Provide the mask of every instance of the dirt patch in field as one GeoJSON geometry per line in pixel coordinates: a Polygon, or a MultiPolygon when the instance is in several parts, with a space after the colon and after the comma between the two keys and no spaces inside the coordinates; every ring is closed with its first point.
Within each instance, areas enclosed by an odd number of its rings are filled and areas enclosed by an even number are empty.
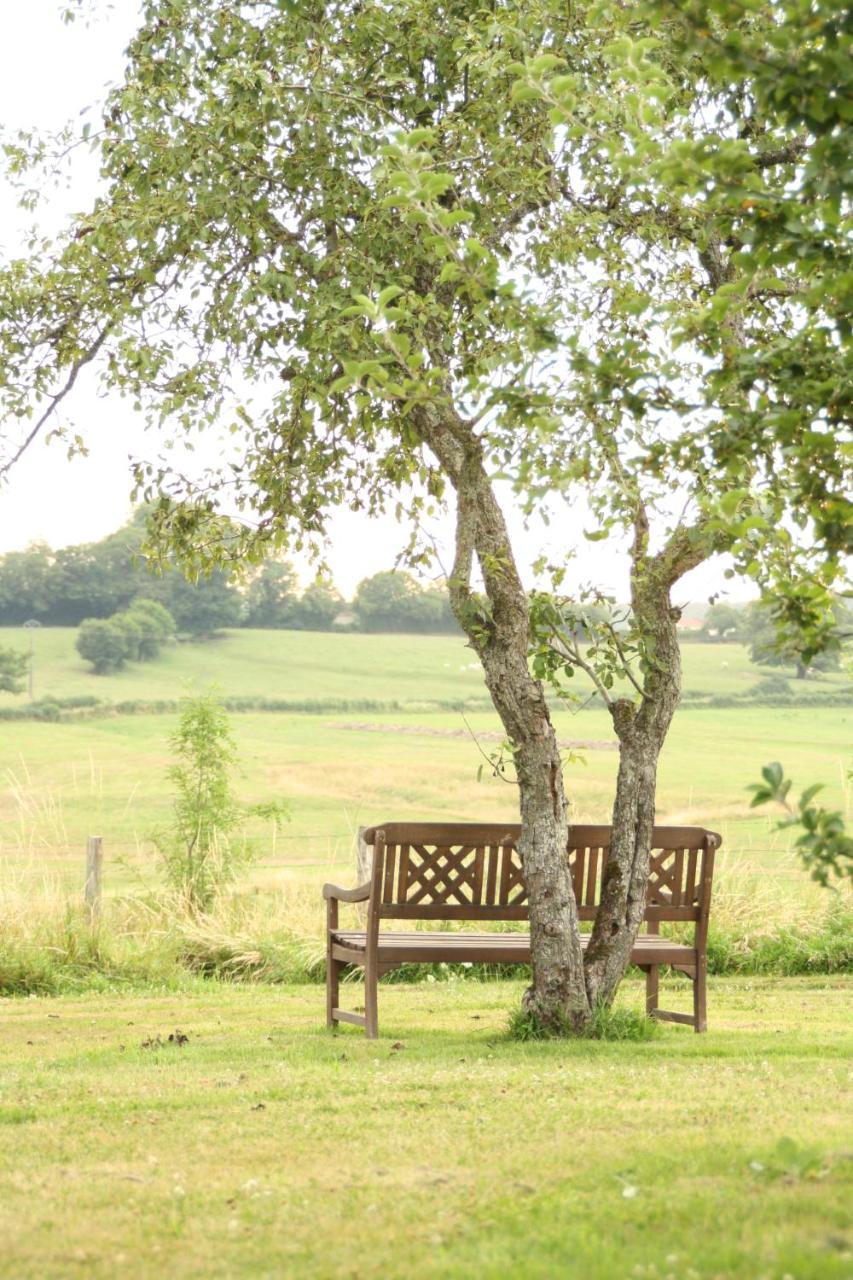
{"type": "MultiPolygon", "coordinates": [[[[483,731],[473,734],[466,730],[430,726],[390,724],[371,722],[329,722],[329,727],[354,731],[449,738],[468,738],[473,736],[476,740],[500,743],[505,740],[505,735],[497,732],[483,731]]],[[[557,741],[560,748],[595,750],[616,750],[618,746],[617,740],[571,740],[561,739],[557,741]]]]}

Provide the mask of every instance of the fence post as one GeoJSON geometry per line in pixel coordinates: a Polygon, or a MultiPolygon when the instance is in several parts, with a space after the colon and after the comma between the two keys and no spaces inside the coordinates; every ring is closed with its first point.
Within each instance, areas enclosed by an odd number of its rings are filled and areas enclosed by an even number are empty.
{"type": "MultiPolygon", "coordinates": [[[[358,828],[357,833],[356,858],[356,881],[359,886],[366,883],[371,879],[373,854],[372,848],[366,842],[364,836],[367,828],[363,826],[358,828]]],[[[358,903],[357,908],[357,913],[362,923],[366,920],[366,907],[365,903],[358,903]]]]}
{"type": "Polygon", "coordinates": [[[101,903],[102,881],[102,865],[103,843],[101,836],[90,836],[87,841],[86,872],[84,891],[85,902],[94,916],[99,912],[101,903]]]}

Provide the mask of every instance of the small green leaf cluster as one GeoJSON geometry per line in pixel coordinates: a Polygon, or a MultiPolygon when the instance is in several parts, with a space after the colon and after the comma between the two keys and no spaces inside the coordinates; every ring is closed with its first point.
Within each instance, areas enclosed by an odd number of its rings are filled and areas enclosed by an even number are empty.
{"type": "Polygon", "coordinates": [[[812,878],[826,888],[832,875],[840,880],[853,879],[853,838],[847,832],[845,821],[841,813],[812,803],[815,797],[823,788],[823,784],[815,784],[805,789],[793,807],[788,799],[792,784],[791,780],[785,777],[781,763],[773,762],[762,768],[763,783],[749,785],[752,792],[751,808],[774,801],[788,810],[788,815],[777,823],[777,829],[799,828],[801,833],[795,842],[795,847],[812,878]]]}
{"type": "Polygon", "coordinates": [[[643,637],[629,611],[617,609],[613,601],[601,592],[590,591],[575,599],[535,590],[529,600],[531,669],[536,677],[547,682],[557,696],[566,701],[577,702],[581,697],[563,683],[572,679],[577,671],[583,671],[592,678],[599,692],[606,697],[618,682],[627,679],[636,686],[637,676],[653,666],[654,637],[643,637]]]}

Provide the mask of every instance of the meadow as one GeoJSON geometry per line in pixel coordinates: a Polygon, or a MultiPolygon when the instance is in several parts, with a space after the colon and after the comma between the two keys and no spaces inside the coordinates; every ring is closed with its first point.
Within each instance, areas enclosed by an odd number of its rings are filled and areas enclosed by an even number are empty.
{"type": "MultiPolygon", "coordinates": [[[[103,835],[114,888],[151,871],[151,835],[167,819],[170,801],[165,777],[175,714],[146,714],[144,704],[215,686],[226,696],[304,701],[395,704],[395,710],[236,713],[231,717],[241,761],[240,794],[248,801],[286,799],[292,811],[289,823],[253,830],[262,850],[253,875],[258,883],[278,876],[317,880],[330,868],[349,869],[357,827],[387,818],[507,818],[515,813],[515,787],[494,776],[487,759],[499,749],[500,725],[486,704],[481,674],[470,650],[454,637],[380,636],[236,631],[206,644],[173,646],[155,663],[133,665],[113,676],[93,676],[74,650],[71,629],[47,629],[37,634],[36,695],[90,696],[138,705],[137,713],[53,723],[22,721],[0,723],[0,855],[8,865],[37,874],[77,873],[87,834],[103,835]]],[[[788,873],[790,836],[776,832],[767,812],[750,810],[746,787],[768,760],[779,759],[801,785],[823,780],[828,801],[846,807],[845,770],[853,733],[853,707],[697,707],[687,703],[679,712],[661,762],[660,821],[700,823],[723,833],[727,855],[788,873]]],[[[601,708],[575,711],[557,707],[555,717],[561,741],[584,744],[566,750],[566,779],[576,821],[607,821],[617,760],[612,726],[601,708]]],[[[686,692],[743,693],[768,673],[752,664],[741,646],[684,645],[686,692]]],[[[822,678],[818,686],[845,689],[843,676],[822,678]]],[[[0,634],[0,645],[15,639],[10,631],[0,634]]],[[[25,704],[25,693],[3,702],[25,704]]]]}
{"type": "MultiPolygon", "coordinates": [[[[0,721],[0,1022],[1,1278],[154,1276],[359,1278],[581,1277],[585,1280],[840,1280],[851,1273],[849,1205],[853,1132],[843,1108],[852,1040],[848,1018],[851,917],[842,897],[810,883],[770,815],[749,809],[746,785],[775,757],[803,784],[823,778],[829,799],[843,807],[853,707],[683,707],[661,762],[660,821],[705,824],[724,834],[712,914],[711,961],[712,977],[706,1037],[668,1024],[647,1041],[526,1043],[509,1040],[506,1025],[523,983],[450,968],[390,976],[382,996],[382,1039],[368,1043],[354,1027],[332,1036],[323,1028],[321,879],[353,883],[357,826],[388,818],[515,818],[516,790],[488,766],[501,736],[471,653],[455,638],[234,632],[208,644],[174,646],[159,661],[103,678],[90,675],[74,650],[71,630],[37,634],[36,696],[107,698],[135,709],[61,721],[0,721]],[[237,788],[245,801],[288,800],[290,822],[250,826],[258,860],[206,917],[184,912],[163,893],[151,835],[169,819],[169,740],[177,714],[153,709],[215,684],[224,695],[314,705],[314,712],[252,710],[230,716],[241,762],[237,788]],[[80,903],[86,835],[104,836],[106,902],[94,922],[80,903]]],[[[617,757],[611,725],[601,709],[555,710],[575,819],[607,821],[617,757]]],[[[737,646],[685,645],[687,690],[744,694],[764,675],[737,646]]],[[[623,1009],[642,1009],[643,984],[629,974],[617,998],[623,1009]]],[[[669,1007],[687,1008],[686,983],[669,979],[669,1007]]]]}
{"type": "MultiPolygon", "coordinates": [[[[711,1028],[705,1037],[670,1026],[649,1042],[520,1044],[505,1037],[506,1013],[520,998],[518,982],[396,985],[383,992],[384,1037],[369,1043],[352,1027],[332,1037],[318,1023],[318,988],[197,984],[183,992],[0,1001],[0,1169],[2,1176],[0,1275],[11,1280],[117,1276],[377,1278],[591,1280],[839,1280],[849,1277],[853,1247],[850,1225],[853,1132],[845,1106],[853,1038],[845,1012],[849,983],[825,979],[711,981],[711,1028]]],[[[628,980],[619,1003],[638,1003],[641,983],[628,980]]]]}

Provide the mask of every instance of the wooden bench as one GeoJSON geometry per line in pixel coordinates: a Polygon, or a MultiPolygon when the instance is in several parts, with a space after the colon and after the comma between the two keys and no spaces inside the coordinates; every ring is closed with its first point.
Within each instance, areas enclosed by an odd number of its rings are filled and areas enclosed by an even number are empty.
{"type": "MultiPolygon", "coordinates": [[[[378,1036],[378,977],[403,964],[440,962],[512,964],[530,962],[529,934],[521,932],[442,932],[382,930],[382,921],[527,921],[527,898],[517,846],[521,831],[518,825],[390,822],[367,830],[365,838],[374,851],[371,881],[351,891],[327,883],[322,890],[327,903],[327,1025],[347,1022],[363,1027],[369,1039],[378,1036]],[[339,1008],[341,970],[348,964],[365,968],[364,1015],[339,1008]],[[339,929],[339,903],[366,903],[366,931],[339,929]]],[[[707,935],[715,851],[722,841],[719,835],[698,827],[659,827],[654,829],[645,914],[646,930],[637,938],[630,960],[646,972],[646,1009],[651,1016],[706,1030],[707,935]],[[663,965],[687,976],[693,984],[693,1015],[675,1013],[658,1008],[658,973],[663,965]],[[677,943],[659,935],[660,921],[693,922],[693,945],[677,943]]],[[[610,827],[575,825],[570,831],[567,855],[581,922],[594,920],[610,843],[610,827]]]]}

